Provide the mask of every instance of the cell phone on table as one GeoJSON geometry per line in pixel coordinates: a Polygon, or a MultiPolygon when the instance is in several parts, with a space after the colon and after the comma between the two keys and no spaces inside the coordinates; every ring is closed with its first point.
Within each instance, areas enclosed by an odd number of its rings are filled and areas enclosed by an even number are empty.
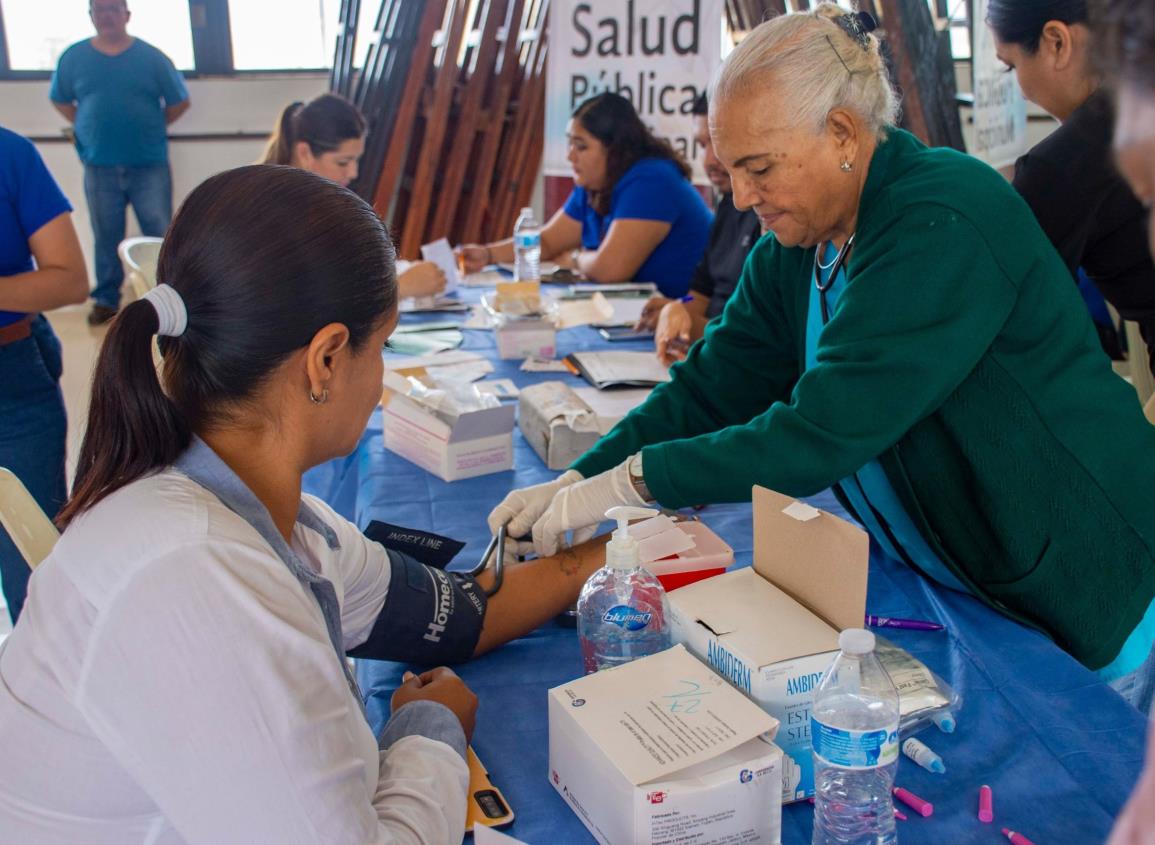
{"type": "Polygon", "coordinates": [[[599,334],[606,340],[613,342],[622,341],[651,340],[655,337],[653,331],[635,331],[632,326],[612,326],[598,329],[599,334]]]}
{"type": "Polygon", "coordinates": [[[514,821],[515,816],[509,804],[501,793],[489,780],[488,773],[471,746],[467,750],[467,760],[470,776],[468,801],[467,805],[466,832],[471,832],[475,823],[488,827],[499,828],[507,826],[514,821]]]}

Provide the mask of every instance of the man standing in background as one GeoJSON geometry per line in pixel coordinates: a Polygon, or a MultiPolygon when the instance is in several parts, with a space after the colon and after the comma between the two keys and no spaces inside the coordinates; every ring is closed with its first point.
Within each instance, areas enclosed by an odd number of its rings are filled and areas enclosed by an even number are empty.
{"type": "Polygon", "coordinates": [[[92,325],[107,323],[117,313],[124,273],[116,251],[125,234],[126,207],[131,203],[143,235],[162,237],[172,217],[172,182],[168,159],[166,127],[189,109],[188,93],[181,76],[165,53],[142,40],[130,36],[126,29],[130,16],[126,0],[90,0],[90,16],[98,35],[70,46],[61,57],[51,83],[50,98],[57,110],[74,125],[77,150],[85,169],[84,184],[95,241],[95,288],[92,293],[94,305],[87,321],[92,325]]]}

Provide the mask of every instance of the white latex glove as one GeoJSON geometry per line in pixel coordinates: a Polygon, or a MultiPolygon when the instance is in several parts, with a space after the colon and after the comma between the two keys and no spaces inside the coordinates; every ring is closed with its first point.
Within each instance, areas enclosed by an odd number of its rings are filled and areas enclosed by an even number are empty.
{"type": "Polygon", "coordinates": [[[621,505],[644,507],[648,504],[638,493],[631,482],[628,467],[631,457],[616,467],[591,478],[567,486],[557,492],[549,506],[533,526],[533,547],[539,557],[556,554],[567,530],[573,532],[571,545],[577,545],[592,538],[599,524],[605,520],[605,513],[609,508],[621,505]]]}
{"type": "Polygon", "coordinates": [[[487,521],[491,532],[495,535],[503,524],[508,528],[505,546],[506,565],[516,561],[517,556],[531,554],[534,550],[534,544],[528,540],[517,542],[516,538],[528,537],[534,524],[550,505],[558,491],[584,479],[576,470],[570,469],[552,481],[512,491],[489,515],[487,521]]]}

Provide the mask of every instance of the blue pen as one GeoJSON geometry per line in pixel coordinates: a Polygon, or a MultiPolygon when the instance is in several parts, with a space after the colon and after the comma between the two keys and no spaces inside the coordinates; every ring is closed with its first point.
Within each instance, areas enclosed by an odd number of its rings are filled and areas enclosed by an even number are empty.
{"type": "Polygon", "coordinates": [[[679,299],[679,302],[684,303],[689,303],[695,300],[693,294],[687,294],[679,299]]]}

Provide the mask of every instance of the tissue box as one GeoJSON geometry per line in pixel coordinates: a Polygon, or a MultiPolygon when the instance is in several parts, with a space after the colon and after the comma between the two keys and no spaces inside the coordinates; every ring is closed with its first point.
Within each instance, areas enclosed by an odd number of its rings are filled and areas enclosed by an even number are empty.
{"type": "Polygon", "coordinates": [[[518,425],[525,439],[550,470],[564,470],[594,445],[601,436],[598,419],[593,410],[569,387],[560,381],[549,381],[521,389],[518,408],[518,425]]]}
{"type": "Polygon", "coordinates": [[[452,481],[508,470],[513,467],[513,451],[512,432],[515,422],[515,408],[510,404],[463,413],[451,424],[425,406],[388,384],[389,372],[382,398],[384,446],[446,481],[452,481]]]}
{"type": "Polygon", "coordinates": [[[495,326],[494,331],[498,351],[500,359],[523,359],[531,357],[553,358],[556,351],[556,326],[548,319],[519,318],[502,321],[495,326]]]}
{"type": "Polygon", "coordinates": [[[804,799],[814,793],[810,716],[814,692],[838,651],[838,634],[841,629],[864,626],[869,546],[866,533],[850,522],[758,486],[753,490],[754,565],[690,585],[669,594],[672,636],[781,722],[776,741],[785,753],[782,802],[804,799]]]}
{"type": "Polygon", "coordinates": [[[551,690],[548,698],[550,782],[602,845],[632,845],[644,842],[692,842],[696,845],[777,845],[781,839],[781,751],[770,740],[778,722],[744,698],[680,646],[585,677],[551,690]]]}

